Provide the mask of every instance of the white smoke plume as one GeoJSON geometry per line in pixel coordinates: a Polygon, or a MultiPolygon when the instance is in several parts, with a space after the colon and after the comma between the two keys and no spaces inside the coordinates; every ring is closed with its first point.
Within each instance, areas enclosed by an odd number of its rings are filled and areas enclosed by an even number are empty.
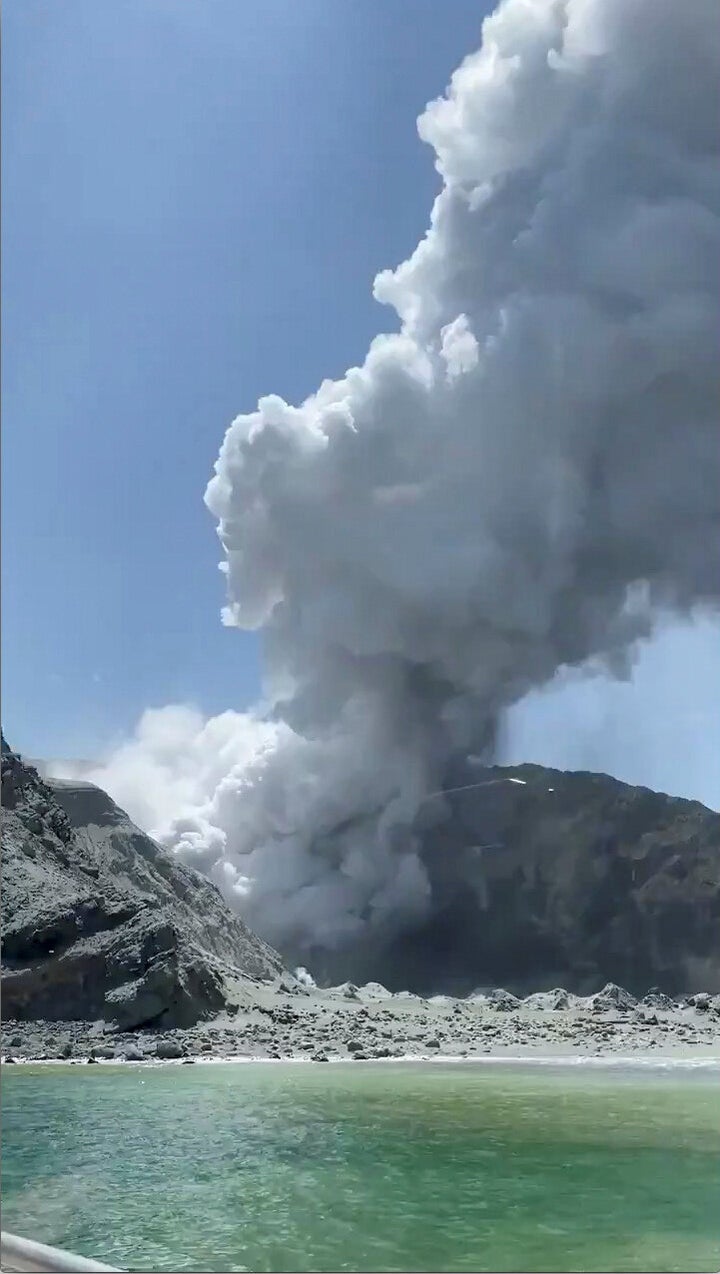
{"type": "Polygon", "coordinates": [[[308,989],[312,989],[316,988],[316,983],[314,979],[307,969],[302,966],[300,966],[294,970],[294,975],[296,979],[300,984],[308,989]]]}
{"type": "Polygon", "coordinates": [[[506,710],[565,668],[593,661],[621,673],[658,615],[717,605],[719,588],[720,450],[718,435],[720,26],[716,0],[507,0],[483,24],[482,47],[457,69],[445,96],[429,105],[417,122],[443,180],[426,236],[406,262],[377,276],[374,296],[397,312],[401,330],[375,339],[364,362],[296,407],[272,395],[232,422],[205,498],[219,525],[227,583],[226,624],[262,630],[271,712],[265,721],[229,712],[208,722],[184,709],[146,714],[135,741],[113,758],[111,794],[137,814],[139,790],[152,796],[143,820],[165,843],[210,874],[264,935],[313,967],[308,953],[379,941],[416,923],[433,908],[432,823],[448,815],[441,800],[428,804],[460,756],[492,758],[506,710]]]}

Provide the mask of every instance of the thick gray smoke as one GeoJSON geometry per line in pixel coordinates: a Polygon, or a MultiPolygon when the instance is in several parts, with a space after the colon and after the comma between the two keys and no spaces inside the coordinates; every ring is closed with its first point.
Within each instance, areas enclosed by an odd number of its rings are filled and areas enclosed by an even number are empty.
{"type": "Polygon", "coordinates": [[[565,667],[600,661],[620,672],[657,614],[716,605],[719,590],[720,449],[718,437],[720,25],[716,0],[508,0],[484,23],[482,47],[457,70],[445,97],[429,105],[417,124],[443,179],[428,232],[408,261],[376,278],[375,295],[399,315],[400,332],[376,338],[364,362],[296,408],[271,395],[229,427],[206,497],[225,552],[228,624],[262,630],[272,713],[265,721],[228,714],[213,721],[146,719],[145,734],[174,728],[186,741],[181,782],[159,763],[156,777],[168,817],[154,827],[164,840],[215,877],[263,934],[297,957],[387,939],[433,911],[432,829],[448,812],[435,793],[463,771],[463,757],[490,759],[506,709],[565,667]]]}

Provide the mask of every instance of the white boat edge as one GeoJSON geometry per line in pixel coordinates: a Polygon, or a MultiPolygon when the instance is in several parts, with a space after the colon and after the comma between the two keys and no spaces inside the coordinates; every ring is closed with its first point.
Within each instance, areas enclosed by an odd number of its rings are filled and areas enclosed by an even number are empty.
{"type": "Polygon", "coordinates": [[[3,1231],[0,1234],[0,1274],[14,1274],[28,1271],[64,1274],[84,1274],[91,1271],[113,1271],[117,1268],[78,1256],[72,1253],[3,1231]]]}

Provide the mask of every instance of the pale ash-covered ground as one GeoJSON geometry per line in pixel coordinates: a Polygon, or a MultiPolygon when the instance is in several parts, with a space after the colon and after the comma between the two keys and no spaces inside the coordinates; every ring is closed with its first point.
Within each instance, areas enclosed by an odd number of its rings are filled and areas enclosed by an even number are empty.
{"type": "Polygon", "coordinates": [[[428,1000],[402,993],[391,995],[378,986],[307,989],[288,977],[269,983],[238,982],[235,1003],[213,1019],[188,1029],[124,1033],[99,1022],[4,1022],[3,1054],[17,1059],[82,1060],[95,1055],[99,1060],[190,1059],[249,1059],[364,1060],[418,1057],[632,1056],[720,1058],[720,997],[699,994],[680,1004],[656,992],[639,1001],[618,987],[582,1000],[557,989],[518,1001],[507,992],[497,991],[464,1000],[436,996],[428,1000]]]}

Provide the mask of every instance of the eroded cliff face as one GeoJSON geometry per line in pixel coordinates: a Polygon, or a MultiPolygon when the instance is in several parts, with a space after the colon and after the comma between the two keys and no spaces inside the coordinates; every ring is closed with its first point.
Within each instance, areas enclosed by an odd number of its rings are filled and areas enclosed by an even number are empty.
{"type": "Polygon", "coordinates": [[[423,859],[431,874],[433,917],[390,943],[348,949],[334,956],[312,951],[292,952],[328,979],[377,980],[395,989],[462,994],[478,986],[504,985],[522,993],[558,984],[583,994],[594,992],[611,979],[641,994],[656,983],[674,995],[698,988],[720,991],[720,816],[700,804],[624,784],[605,775],[560,772],[533,765],[454,772],[446,786],[461,788],[442,797],[442,814],[427,806],[424,825],[417,825],[423,859]]]}
{"type": "Polygon", "coordinates": [[[2,1003],[4,1018],[63,1020],[101,1018],[125,1027],[189,1025],[222,1009],[230,986],[237,1001],[238,985],[276,977],[282,970],[281,959],[230,910],[215,887],[199,874],[179,863],[139,830],[103,791],[89,784],[42,780],[35,769],[16,756],[2,740],[2,1003]]]}

